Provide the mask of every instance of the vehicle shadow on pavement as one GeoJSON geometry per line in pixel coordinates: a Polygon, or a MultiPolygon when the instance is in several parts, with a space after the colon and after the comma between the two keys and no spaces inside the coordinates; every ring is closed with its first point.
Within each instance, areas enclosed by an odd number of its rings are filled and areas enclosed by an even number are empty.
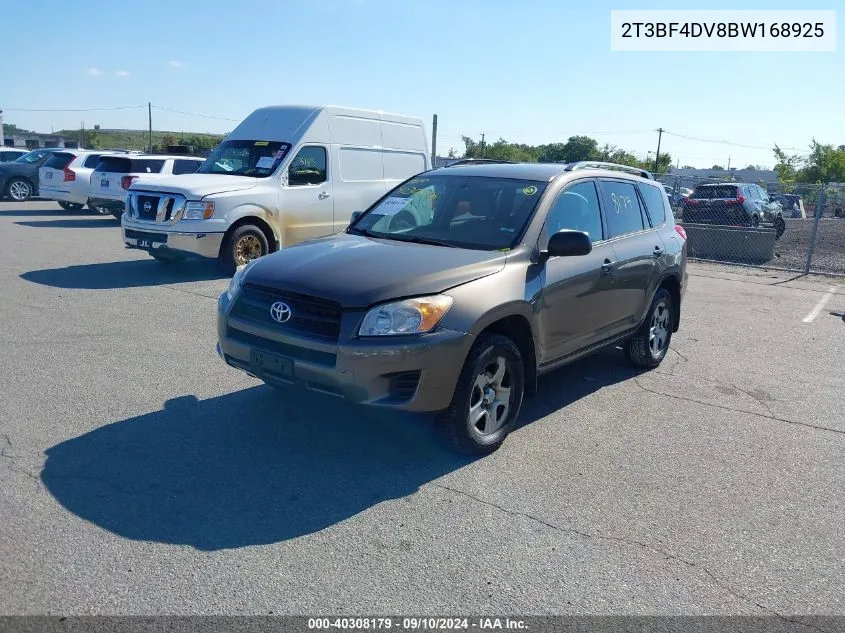
{"type": "Polygon", "coordinates": [[[73,219],[44,220],[34,221],[23,221],[15,222],[16,225],[38,228],[120,228],[120,221],[110,215],[99,215],[92,217],[73,219]]]}
{"type": "MultiPolygon", "coordinates": [[[[189,546],[208,551],[279,542],[311,534],[344,521],[385,501],[407,497],[432,481],[475,461],[454,453],[430,415],[412,415],[359,406],[306,393],[287,393],[260,386],[205,400],[188,395],[167,401],[161,410],[107,425],[49,448],[40,478],[53,497],[75,515],[125,538],[189,546]]],[[[620,353],[613,350],[542,377],[539,396],[526,402],[521,427],[531,423],[609,384],[632,377],[636,372],[624,365],[620,353]]],[[[519,442],[519,431],[509,438],[508,443],[519,442]]]]}
{"type": "Polygon", "coordinates": [[[13,209],[9,210],[0,210],[0,217],[37,217],[86,216],[91,217],[93,212],[89,210],[67,211],[60,209],[49,210],[41,209],[13,209]]]}
{"type": "Polygon", "coordinates": [[[61,268],[30,271],[20,275],[21,279],[46,286],[67,289],[113,289],[161,285],[174,283],[223,279],[229,276],[213,261],[160,262],[150,258],[148,259],[76,265],[61,268]]]}

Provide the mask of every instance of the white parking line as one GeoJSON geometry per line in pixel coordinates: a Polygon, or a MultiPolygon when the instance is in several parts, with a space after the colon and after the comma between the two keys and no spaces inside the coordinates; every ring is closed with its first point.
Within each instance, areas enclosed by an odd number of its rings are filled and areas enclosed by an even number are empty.
{"type": "Polygon", "coordinates": [[[822,296],[808,315],[803,320],[804,323],[811,323],[820,313],[832,296],[836,288],[834,287],[830,287],[827,293],[822,296]]]}

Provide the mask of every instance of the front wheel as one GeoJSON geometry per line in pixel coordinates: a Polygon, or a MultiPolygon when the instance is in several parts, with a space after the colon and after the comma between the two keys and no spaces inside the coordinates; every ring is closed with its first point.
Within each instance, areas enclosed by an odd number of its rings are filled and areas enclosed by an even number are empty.
{"type": "Polygon", "coordinates": [[[79,203],[74,203],[62,201],[57,202],[61,208],[67,211],[78,211],[82,209],[84,205],[79,203]]]}
{"type": "Polygon", "coordinates": [[[624,349],[627,359],[636,367],[649,369],[658,367],[668,352],[674,325],[673,299],[665,288],[660,288],[655,294],[647,315],[640,328],[634,336],[626,342],[624,349]]]}
{"type": "Polygon", "coordinates": [[[776,233],[776,240],[781,238],[785,231],[786,225],[785,220],[781,216],[777,216],[773,222],[776,233]]]}
{"type": "Polygon", "coordinates": [[[238,227],[225,238],[220,252],[219,259],[221,265],[232,273],[236,268],[265,255],[269,252],[269,245],[266,237],[260,228],[251,224],[245,224],[238,227]]]}
{"type": "Polygon", "coordinates": [[[760,220],[758,215],[754,214],[751,219],[751,226],[755,228],[759,227],[760,223],[760,220]]]}
{"type": "Polygon", "coordinates": [[[492,453],[501,445],[514,426],[522,403],[524,388],[524,367],[522,357],[516,345],[507,337],[496,334],[482,334],[477,339],[470,351],[458,380],[450,407],[441,414],[441,420],[452,443],[460,452],[471,455],[482,455],[492,453]]]}
{"type": "Polygon", "coordinates": [[[15,202],[25,202],[29,200],[33,193],[33,189],[31,183],[27,180],[23,178],[15,178],[8,183],[6,190],[6,195],[15,202]]]}

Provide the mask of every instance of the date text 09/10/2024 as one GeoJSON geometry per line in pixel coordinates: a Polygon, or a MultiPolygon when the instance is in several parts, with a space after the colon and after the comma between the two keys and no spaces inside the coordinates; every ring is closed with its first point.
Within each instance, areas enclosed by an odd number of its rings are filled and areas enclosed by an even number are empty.
{"type": "Polygon", "coordinates": [[[433,617],[405,617],[401,618],[381,617],[325,618],[308,618],[308,629],[317,630],[386,630],[395,629],[399,631],[408,630],[521,630],[529,628],[524,620],[517,619],[491,617],[471,618],[459,617],[455,618],[433,617]]]}

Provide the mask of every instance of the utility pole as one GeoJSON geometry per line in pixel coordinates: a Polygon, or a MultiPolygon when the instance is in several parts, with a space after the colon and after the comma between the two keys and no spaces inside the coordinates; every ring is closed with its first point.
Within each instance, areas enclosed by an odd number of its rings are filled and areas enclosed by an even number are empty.
{"type": "Polygon", "coordinates": [[[433,114],[432,133],[431,156],[431,165],[433,169],[437,165],[435,165],[437,153],[436,147],[437,145],[437,132],[438,118],[437,114],[433,114]]]}
{"type": "Polygon", "coordinates": [[[85,146],[85,125],[84,121],[82,121],[81,126],[81,131],[79,148],[84,150],[85,146]]]}
{"type": "Polygon", "coordinates": [[[483,131],[481,134],[481,154],[480,158],[484,159],[485,149],[485,134],[483,131]]]}
{"type": "Polygon", "coordinates": [[[659,134],[658,143],[654,163],[654,167],[653,171],[656,173],[658,169],[658,166],[660,154],[660,149],[663,131],[662,127],[658,129],[659,134]]]}
{"type": "Polygon", "coordinates": [[[731,157],[729,156],[727,164],[727,171],[731,171],[730,170],[731,157]]]}
{"type": "Polygon", "coordinates": [[[152,103],[148,102],[148,113],[149,133],[149,137],[148,135],[149,141],[148,143],[149,147],[149,152],[152,153],[152,129],[151,108],[151,104],[152,103]]]}
{"type": "Polygon", "coordinates": [[[4,120],[3,114],[3,110],[0,108],[0,145],[6,146],[5,145],[4,120]]]}

